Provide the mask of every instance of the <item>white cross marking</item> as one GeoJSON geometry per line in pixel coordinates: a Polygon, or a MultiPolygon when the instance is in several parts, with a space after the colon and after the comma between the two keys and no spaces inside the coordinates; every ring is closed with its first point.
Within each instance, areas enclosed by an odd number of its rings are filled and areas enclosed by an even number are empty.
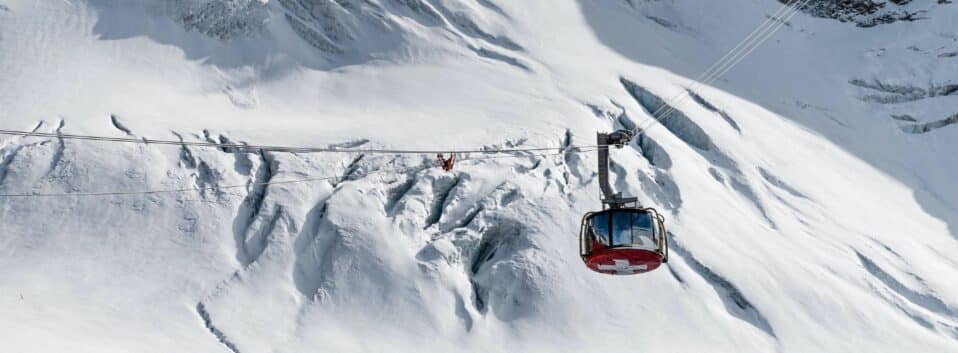
{"type": "Polygon", "coordinates": [[[648,268],[647,264],[636,265],[634,266],[630,266],[630,262],[627,260],[617,259],[613,259],[614,265],[608,265],[598,264],[597,269],[605,271],[614,271],[620,274],[630,274],[635,273],[640,270],[647,270],[648,268]]]}

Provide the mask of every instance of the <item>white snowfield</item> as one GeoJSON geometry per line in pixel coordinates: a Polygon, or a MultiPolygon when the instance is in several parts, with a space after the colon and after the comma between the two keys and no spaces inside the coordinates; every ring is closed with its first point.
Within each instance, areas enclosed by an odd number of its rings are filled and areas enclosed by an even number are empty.
{"type": "Polygon", "coordinates": [[[595,155],[560,146],[595,144],[595,133],[645,124],[661,102],[686,91],[692,80],[782,5],[778,1],[432,0],[0,0],[0,129],[192,141],[239,142],[266,145],[428,149],[556,147],[548,156],[463,160],[449,173],[435,167],[433,155],[262,153],[239,150],[0,136],[0,194],[135,191],[251,185],[194,192],[110,196],[0,197],[0,352],[958,352],[958,123],[958,6],[931,0],[886,5],[886,10],[921,11],[918,19],[864,27],[800,13],[722,79],[675,103],[676,111],[624,149],[612,150],[614,187],[665,214],[672,244],[671,262],[651,274],[612,277],[588,271],[578,256],[577,234],[581,215],[600,206],[595,155]],[[265,186],[260,183],[327,176],[342,178],[265,186]]]}

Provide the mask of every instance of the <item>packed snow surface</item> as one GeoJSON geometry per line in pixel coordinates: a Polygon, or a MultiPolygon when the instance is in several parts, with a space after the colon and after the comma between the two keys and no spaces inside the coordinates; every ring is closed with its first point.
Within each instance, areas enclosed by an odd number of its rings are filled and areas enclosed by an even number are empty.
{"type": "Polygon", "coordinates": [[[206,191],[93,197],[0,197],[0,337],[5,351],[32,352],[645,352],[958,352],[958,134],[958,8],[947,1],[862,1],[882,5],[869,13],[812,4],[719,81],[690,90],[692,80],[781,6],[780,1],[411,0],[0,0],[0,128],[123,137],[297,146],[426,149],[557,147],[546,155],[527,153],[511,159],[471,153],[449,173],[436,168],[433,155],[283,153],[13,136],[0,136],[0,194],[114,192],[198,188],[206,191]],[[611,156],[614,187],[665,213],[671,236],[671,262],[648,275],[615,277],[590,272],[578,258],[577,235],[581,214],[600,207],[594,155],[574,148],[595,143],[595,132],[643,125],[655,117],[663,121],[611,156]],[[659,118],[651,115],[665,101],[676,110],[659,118]],[[333,179],[267,185],[262,183],[324,177],[333,179]]]}

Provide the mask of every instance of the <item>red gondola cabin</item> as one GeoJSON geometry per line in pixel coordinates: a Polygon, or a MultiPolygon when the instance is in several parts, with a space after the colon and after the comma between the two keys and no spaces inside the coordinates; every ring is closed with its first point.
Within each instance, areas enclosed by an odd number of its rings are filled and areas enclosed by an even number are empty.
{"type": "Polygon", "coordinates": [[[583,220],[580,232],[580,255],[588,267],[596,272],[619,275],[638,274],[654,270],[667,261],[668,249],[663,217],[651,208],[614,208],[586,214],[583,220]]]}

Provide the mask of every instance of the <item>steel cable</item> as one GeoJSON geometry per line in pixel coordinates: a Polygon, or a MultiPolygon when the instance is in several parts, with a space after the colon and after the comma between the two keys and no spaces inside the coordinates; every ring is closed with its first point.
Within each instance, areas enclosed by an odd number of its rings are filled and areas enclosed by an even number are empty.
{"type": "Polygon", "coordinates": [[[706,72],[718,66],[714,72],[708,74],[704,73],[689,86],[686,91],[680,92],[659,106],[656,110],[651,113],[652,119],[642,124],[637,125],[632,131],[634,135],[643,133],[655,125],[669,118],[671,113],[675,110],[675,106],[690,97],[691,93],[700,86],[710,84],[729,71],[776,33],[810,0],[795,0],[784,5],[744,39],[718,61],[726,61],[717,66],[713,64],[706,72]],[[788,9],[779,17],[781,9],[788,9]],[[746,43],[743,48],[742,43],[746,43]],[[739,51],[731,55],[734,51],[739,51]],[[769,22],[773,25],[768,26],[769,22]]]}
{"type": "Polygon", "coordinates": [[[32,131],[4,130],[0,128],[0,135],[9,135],[29,137],[43,137],[64,139],[146,144],[168,145],[198,147],[208,147],[249,151],[289,152],[294,153],[353,153],[376,154],[420,154],[455,153],[459,154],[472,153],[498,153],[531,152],[557,150],[570,147],[581,148],[600,147],[596,145],[581,145],[558,147],[495,148],[463,149],[430,149],[426,150],[404,149],[324,147],[303,147],[256,145],[237,143],[225,143],[166,140],[142,138],[130,138],[72,134],[36,132],[32,131]]]}
{"type": "MultiPolygon", "coordinates": [[[[83,192],[43,193],[0,194],[0,198],[53,197],[65,197],[72,196],[76,197],[93,196],[120,196],[161,194],[191,192],[216,191],[225,189],[248,188],[255,186],[290,184],[317,181],[342,180],[348,178],[348,174],[340,176],[330,176],[263,182],[248,182],[243,184],[225,185],[220,185],[204,187],[164,189],[154,190],[127,191],[83,192]]],[[[467,157],[460,160],[460,162],[480,161],[485,160],[507,158],[542,158],[570,153],[583,153],[595,151],[591,149],[567,149],[560,152],[519,155],[475,157],[471,158],[467,157]]],[[[396,170],[388,170],[384,169],[370,172],[365,176],[386,173],[400,174],[415,170],[424,170],[432,167],[415,166],[396,170]]]]}

